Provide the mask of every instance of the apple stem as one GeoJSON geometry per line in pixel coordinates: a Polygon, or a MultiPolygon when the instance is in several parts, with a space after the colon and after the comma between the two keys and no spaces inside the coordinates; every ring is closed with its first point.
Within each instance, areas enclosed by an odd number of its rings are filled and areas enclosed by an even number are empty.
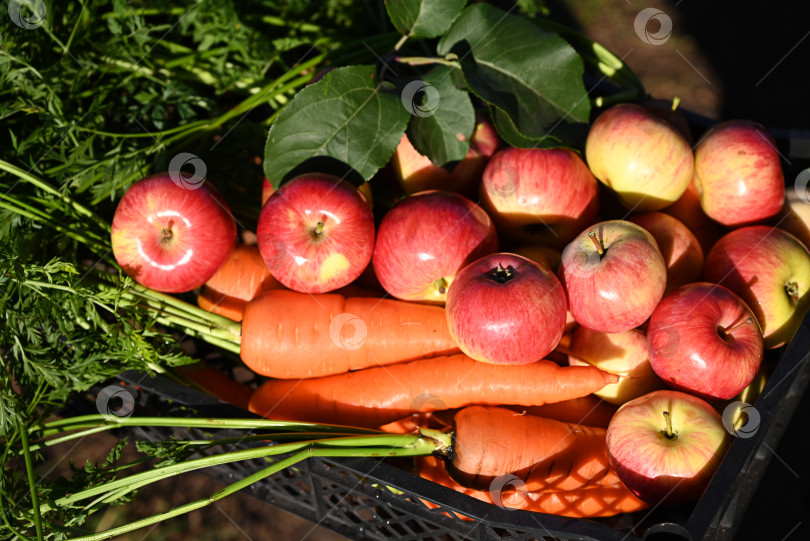
{"type": "Polygon", "coordinates": [[[677,433],[672,430],[671,416],[669,411],[662,411],[665,419],[665,429],[663,433],[667,439],[674,439],[678,438],[677,433]]]}
{"type": "Polygon", "coordinates": [[[325,226],[325,224],[323,220],[319,220],[314,228],[313,235],[316,239],[317,238],[323,233],[323,230],[325,226]]]}
{"type": "Polygon", "coordinates": [[[673,112],[676,111],[679,105],[681,100],[678,96],[674,97],[672,101],[672,105],[671,109],[673,112]]]}
{"type": "Polygon", "coordinates": [[[785,284],[785,290],[790,300],[794,305],[798,304],[799,298],[799,289],[798,284],[794,281],[785,284]]]}
{"type": "Polygon", "coordinates": [[[598,253],[600,256],[604,255],[605,250],[604,249],[601,243],[601,242],[596,239],[596,233],[592,231],[588,233],[588,236],[594,244],[596,248],[598,253]]]}
{"type": "Polygon", "coordinates": [[[729,328],[723,330],[724,334],[730,334],[740,329],[753,323],[752,317],[747,317],[743,322],[729,328]]]}
{"type": "Polygon", "coordinates": [[[167,241],[172,238],[173,234],[172,229],[172,222],[169,222],[168,226],[164,228],[161,229],[162,241],[167,241]]]}

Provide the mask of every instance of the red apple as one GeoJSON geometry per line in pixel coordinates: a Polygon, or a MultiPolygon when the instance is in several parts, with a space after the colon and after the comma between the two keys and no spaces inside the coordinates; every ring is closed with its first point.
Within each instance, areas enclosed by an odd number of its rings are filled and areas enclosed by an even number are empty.
{"type": "Polygon", "coordinates": [[[703,399],[682,392],[670,390],[657,390],[622,405],[610,421],[606,435],[607,448],[610,464],[623,483],[639,498],[653,504],[673,505],[697,500],[705,489],[721,462],[729,440],[720,415],[703,399]]]}
{"type": "Polygon", "coordinates": [[[675,202],[684,192],[691,179],[693,170],[693,157],[691,146],[675,127],[655,114],[638,105],[625,103],[614,106],[602,113],[594,122],[587,137],[585,152],[587,162],[596,178],[617,193],[621,202],[626,208],[639,212],[659,210],[675,202]]]}
{"type": "Polygon", "coordinates": [[[765,347],[769,349],[783,345],[792,339],[810,307],[810,252],[795,236],[779,229],[767,226],[746,226],[729,232],[717,242],[707,256],[705,264],[704,279],[709,282],[720,283],[741,297],[752,310],[763,332],[765,347]]]}
{"type": "Polygon", "coordinates": [[[177,293],[190,291],[204,284],[226,260],[234,248],[236,239],[236,223],[225,201],[206,179],[179,173],[159,173],[145,178],[132,185],[123,196],[116,209],[111,226],[111,241],[114,257],[123,270],[140,284],[162,292],[177,293]]]}
{"type": "Polygon", "coordinates": [[[718,284],[699,282],[681,287],[661,301],[651,316],[647,332],[650,362],[655,373],[672,388],[685,391],[708,400],[724,400],[734,397],[752,381],[760,367],[764,351],[762,334],[754,314],[740,297],[718,284]]]}
{"type": "Polygon", "coordinates": [[[761,125],[746,120],[732,120],[716,125],[701,139],[695,150],[695,181],[704,212],[712,219],[726,226],[736,227],[761,221],[775,216],[782,208],[785,195],[785,185],[778,152],[772,137],[761,125]]]}
{"type": "Polygon", "coordinates": [[[665,295],[679,287],[699,280],[702,274],[704,259],[703,251],[699,242],[693,233],[682,223],[672,216],[659,212],[651,212],[630,217],[628,220],[642,227],[652,234],[655,239],[667,266],[667,284],[665,295]]]}
{"type": "Polygon", "coordinates": [[[299,176],[284,184],[272,194],[263,207],[259,218],[257,232],[259,249],[268,268],[276,279],[288,288],[304,293],[323,293],[343,287],[358,278],[370,262],[375,236],[373,216],[365,198],[354,186],[332,175],[312,173],[299,176]]]}
{"type": "Polygon", "coordinates": [[[562,336],[566,317],[565,294],[559,281],[550,270],[526,258],[513,254],[498,253],[486,256],[470,264],[459,272],[450,287],[447,296],[446,313],[450,331],[462,351],[476,360],[499,364],[526,364],[542,359],[554,349],[562,336]]]}
{"type": "Polygon", "coordinates": [[[594,221],[598,211],[597,182],[579,155],[569,149],[525,149],[509,148],[498,152],[490,161],[484,172],[481,187],[481,204],[491,217],[502,237],[521,244],[539,244],[561,249],[577,235],[579,231],[594,221]]]}
{"type": "Polygon", "coordinates": [[[439,304],[444,303],[448,288],[458,271],[472,261],[497,250],[497,235],[493,224],[483,209],[462,195],[451,192],[433,190],[412,195],[402,200],[387,212],[380,224],[372,261],[375,274],[380,283],[389,294],[401,300],[428,301],[439,304]]]}
{"type": "Polygon", "coordinates": [[[689,185],[683,195],[674,203],[661,211],[681,221],[694,235],[698,239],[705,257],[713,245],[722,235],[719,225],[706,215],[700,205],[700,196],[693,180],[689,185]]]}
{"type": "Polygon", "coordinates": [[[666,285],[666,264],[652,235],[640,226],[624,220],[612,220],[593,225],[585,230],[564,249],[559,274],[567,294],[569,307],[574,318],[580,325],[606,333],[622,332],[637,327],[645,322],[663,296],[666,285]]]}
{"type": "Polygon", "coordinates": [[[788,232],[797,237],[806,247],[810,249],[810,200],[806,194],[798,191],[793,188],[786,189],[786,198],[784,206],[782,210],[772,221],[772,225],[788,232]]]}
{"type": "Polygon", "coordinates": [[[635,329],[617,333],[603,333],[580,326],[573,333],[569,351],[568,362],[570,366],[585,365],[592,365],[602,370],[619,376],[619,382],[608,385],[593,394],[614,405],[619,405],[664,386],[652,369],[649,360],[646,335],[642,331],[635,329]]]}
{"type": "Polygon", "coordinates": [[[470,141],[470,147],[465,157],[450,170],[432,163],[428,157],[419,153],[404,133],[392,159],[392,168],[405,194],[411,194],[433,189],[457,192],[469,197],[474,197],[477,193],[482,174],[489,159],[495,152],[500,144],[497,133],[489,121],[482,115],[476,113],[476,125],[470,141]]]}

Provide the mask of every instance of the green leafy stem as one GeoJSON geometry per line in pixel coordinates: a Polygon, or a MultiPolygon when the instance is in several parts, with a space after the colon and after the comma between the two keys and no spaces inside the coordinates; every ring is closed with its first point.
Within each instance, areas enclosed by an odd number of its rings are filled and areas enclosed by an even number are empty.
{"type": "Polygon", "coordinates": [[[21,431],[26,443],[22,448],[32,489],[34,510],[33,517],[40,540],[42,518],[59,507],[76,505],[83,501],[87,511],[91,511],[103,504],[111,503],[146,485],[189,472],[239,461],[285,457],[208,496],[134,522],[99,533],[72,538],[77,541],[108,539],[206,506],[311,457],[411,457],[435,454],[446,456],[451,448],[452,435],[424,428],[415,434],[392,434],[379,431],[342,426],[258,419],[206,419],[161,417],[125,418],[108,415],[88,415],[44,423],[21,431]],[[263,430],[263,434],[251,434],[217,439],[152,441],[140,446],[141,451],[163,458],[181,455],[188,448],[210,448],[224,444],[272,440],[266,445],[175,462],[163,462],[145,471],[109,481],[39,504],[35,498],[31,453],[45,446],[51,446],[102,431],[123,427],[178,427],[208,430],[263,430]],[[28,437],[38,442],[28,446],[28,437]],[[289,443],[277,443],[288,439],[296,440],[289,443]]]}

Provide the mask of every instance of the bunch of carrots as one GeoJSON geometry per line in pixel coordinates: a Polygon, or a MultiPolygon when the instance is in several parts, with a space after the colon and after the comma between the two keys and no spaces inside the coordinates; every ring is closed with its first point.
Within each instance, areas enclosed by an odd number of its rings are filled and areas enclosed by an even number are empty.
{"type": "Polygon", "coordinates": [[[449,332],[443,307],[395,300],[373,289],[351,286],[335,292],[316,295],[295,292],[282,287],[267,270],[255,245],[239,243],[230,258],[198,294],[199,307],[239,323],[238,352],[244,363],[264,380],[256,389],[214,376],[205,370],[185,374],[214,395],[273,420],[344,425],[404,434],[420,434],[427,429],[452,434],[452,446],[415,459],[414,469],[420,476],[498,506],[576,517],[601,517],[640,510],[649,506],[626,489],[609,465],[604,432],[615,408],[592,395],[618,378],[593,366],[567,366],[548,359],[525,365],[496,365],[478,362],[461,353],[449,332]]]}

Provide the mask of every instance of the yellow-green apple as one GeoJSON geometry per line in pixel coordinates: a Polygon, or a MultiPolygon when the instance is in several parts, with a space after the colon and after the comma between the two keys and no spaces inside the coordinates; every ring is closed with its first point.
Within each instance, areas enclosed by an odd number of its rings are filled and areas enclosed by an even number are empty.
{"type": "Polygon", "coordinates": [[[528,149],[506,148],[493,155],[484,172],[481,185],[481,204],[491,217],[503,238],[519,244],[539,244],[561,249],[576,236],[581,229],[594,222],[598,212],[597,182],[584,162],[578,154],[568,149],[528,149]]]}
{"type": "Polygon", "coordinates": [[[617,193],[622,204],[628,209],[638,212],[659,210],[675,202],[684,192],[691,179],[693,170],[693,153],[690,145],[677,129],[670,123],[639,105],[631,104],[619,104],[603,112],[594,122],[587,136],[585,150],[586,160],[596,178],[617,193]]]}
{"type": "Polygon", "coordinates": [[[623,404],[610,421],[606,434],[607,449],[610,465],[624,484],[639,498],[652,504],[673,505],[691,502],[698,499],[707,486],[722,460],[730,437],[725,429],[720,415],[707,401],[689,394],[672,390],[657,390],[623,404]]]}
{"type": "Polygon", "coordinates": [[[767,226],[746,226],[731,231],[718,240],[707,256],[704,268],[704,280],[722,284],[742,298],[754,313],[762,330],[766,349],[779,347],[792,339],[810,307],[810,252],[795,236],[780,229],[767,226]]]}
{"type": "Polygon", "coordinates": [[[732,120],[718,124],[702,137],[695,149],[694,178],[704,212],[715,221],[731,228],[763,221],[776,215],[784,205],[785,185],[779,155],[772,137],[760,124],[744,120],[732,120]]]}
{"type": "Polygon", "coordinates": [[[678,108],[680,101],[679,97],[672,100],[658,99],[651,99],[641,102],[640,105],[669,123],[678,130],[687,142],[691,145],[693,141],[691,129],[685,117],[678,108]]]}
{"type": "Polygon", "coordinates": [[[566,316],[565,293],[557,277],[548,269],[524,257],[506,253],[496,253],[484,257],[462,268],[448,290],[446,312],[449,329],[462,351],[476,360],[500,364],[525,364],[541,360],[555,348],[563,334],[566,316]]]}
{"type": "Polygon", "coordinates": [[[786,197],[784,206],[781,212],[776,216],[772,222],[773,225],[790,233],[797,237],[806,247],[810,249],[810,201],[806,195],[798,193],[793,187],[786,190],[786,197]]]}
{"type": "Polygon", "coordinates": [[[382,287],[392,296],[402,300],[431,302],[437,304],[444,304],[448,288],[459,270],[469,263],[483,256],[497,251],[498,241],[494,225],[482,208],[464,196],[454,192],[430,190],[409,196],[399,202],[385,214],[379,226],[372,260],[374,272],[382,287]]]}
{"type": "Polygon", "coordinates": [[[432,163],[428,157],[418,152],[404,133],[396,149],[391,161],[393,172],[406,195],[428,190],[436,189],[457,192],[469,197],[476,197],[482,174],[490,157],[495,153],[500,143],[497,133],[489,121],[482,115],[476,113],[476,122],[474,131],[470,139],[469,149],[465,157],[450,170],[432,163]]]}
{"type": "Polygon", "coordinates": [[[619,376],[619,381],[606,386],[593,394],[612,404],[618,405],[665,386],[653,371],[649,361],[646,336],[641,330],[633,329],[617,333],[604,333],[580,326],[573,332],[569,352],[568,361],[570,366],[591,365],[602,370],[619,376]]]}
{"type": "Polygon", "coordinates": [[[257,235],[261,255],[274,277],[285,286],[296,291],[308,293],[323,293],[343,287],[358,278],[370,262],[374,245],[375,229],[372,213],[363,195],[352,185],[332,175],[317,173],[309,173],[292,178],[271,195],[263,207],[258,220],[257,235]]]}
{"type": "Polygon", "coordinates": [[[663,296],[666,285],[666,264],[653,236],[643,228],[625,220],[611,220],[588,227],[565,248],[558,273],[567,293],[569,308],[574,318],[580,325],[606,333],[622,332],[637,327],[645,322],[663,296]]]}
{"type": "Polygon", "coordinates": [[[667,283],[665,295],[679,287],[699,280],[702,274],[704,261],[704,255],[700,244],[696,237],[685,225],[675,218],[661,212],[653,212],[630,216],[628,220],[642,227],[652,234],[655,239],[667,266],[667,283]]]}
{"type": "Polygon", "coordinates": [[[690,393],[708,400],[726,400],[738,394],[753,380],[762,362],[764,349],[762,333],[752,311],[740,297],[721,285],[704,282],[698,282],[683,286],[665,297],[652,313],[647,331],[650,362],[655,373],[672,388],[690,393]]]}
{"type": "Polygon", "coordinates": [[[693,180],[682,196],[674,203],[661,211],[681,221],[694,235],[698,239],[705,257],[713,245],[722,235],[719,225],[705,214],[700,204],[700,196],[693,180]]]}
{"type": "Polygon", "coordinates": [[[123,270],[140,284],[162,292],[177,293],[191,291],[207,282],[231,254],[236,242],[236,224],[227,204],[214,187],[205,179],[179,172],[171,173],[166,172],[149,176],[133,184],[122,197],[115,211],[111,227],[111,241],[114,257],[123,270]]]}

